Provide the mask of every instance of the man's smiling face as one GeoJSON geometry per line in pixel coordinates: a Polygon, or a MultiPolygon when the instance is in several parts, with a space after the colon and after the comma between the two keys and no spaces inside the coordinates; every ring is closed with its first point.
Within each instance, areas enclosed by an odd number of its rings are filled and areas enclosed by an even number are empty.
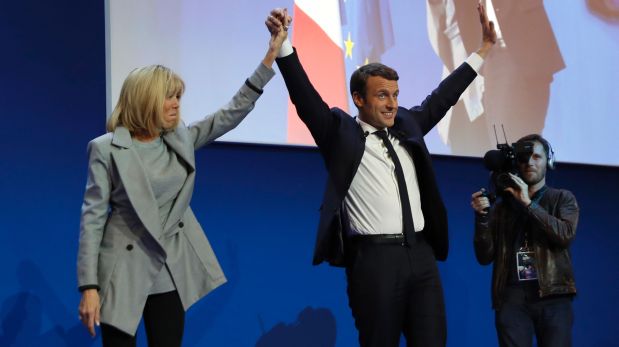
{"type": "Polygon", "coordinates": [[[366,82],[366,95],[362,96],[358,93],[353,94],[353,100],[359,111],[359,118],[363,121],[379,129],[387,128],[393,126],[398,107],[398,98],[399,90],[397,81],[386,79],[380,76],[370,76],[366,82]]]}

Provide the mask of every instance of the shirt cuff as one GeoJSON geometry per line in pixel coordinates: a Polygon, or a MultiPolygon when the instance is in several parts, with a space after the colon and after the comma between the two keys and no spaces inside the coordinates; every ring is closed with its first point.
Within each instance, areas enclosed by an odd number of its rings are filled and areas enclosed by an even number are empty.
{"type": "Polygon", "coordinates": [[[92,285],[87,285],[79,286],[78,289],[79,292],[83,292],[88,289],[96,289],[98,292],[100,289],[101,288],[97,285],[91,284],[92,285]]]}
{"type": "Polygon", "coordinates": [[[484,60],[480,55],[475,52],[474,52],[467,58],[465,62],[474,69],[475,72],[479,74],[480,69],[483,64],[484,60]]]}
{"type": "Polygon", "coordinates": [[[282,44],[278,53],[278,58],[286,57],[287,56],[293,53],[293,48],[288,38],[286,38],[286,39],[282,44]]]}

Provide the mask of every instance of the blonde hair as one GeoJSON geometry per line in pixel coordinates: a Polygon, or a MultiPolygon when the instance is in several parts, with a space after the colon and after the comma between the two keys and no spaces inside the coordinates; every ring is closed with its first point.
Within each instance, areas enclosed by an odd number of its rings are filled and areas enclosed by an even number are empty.
{"type": "MultiPolygon", "coordinates": [[[[124,126],[133,135],[158,136],[163,130],[163,108],[166,98],[183,95],[185,87],[184,83],[178,75],[168,68],[161,65],[151,65],[133,70],[124,81],[118,101],[107,123],[107,130],[111,132],[115,130],[117,126],[124,126]]],[[[176,123],[173,127],[177,125],[180,118],[180,113],[176,123]]]]}

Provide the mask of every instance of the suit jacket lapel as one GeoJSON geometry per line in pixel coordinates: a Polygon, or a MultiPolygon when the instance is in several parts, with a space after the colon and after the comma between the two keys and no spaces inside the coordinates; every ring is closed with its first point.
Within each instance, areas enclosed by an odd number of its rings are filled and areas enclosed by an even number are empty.
{"type": "Polygon", "coordinates": [[[394,126],[389,129],[390,134],[395,137],[401,142],[406,145],[410,145],[420,147],[424,147],[423,142],[423,135],[418,134],[415,132],[408,129],[404,126],[404,122],[400,118],[396,118],[395,121],[394,126]]]}
{"type": "Polygon", "coordinates": [[[189,144],[189,139],[187,131],[183,128],[178,127],[174,132],[167,133],[162,137],[166,143],[177,155],[180,160],[184,162],[188,173],[187,178],[182,187],[176,199],[163,229],[164,233],[165,233],[180,220],[184,212],[188,207],[192,196],[195,177],[195,164],[193,150],[193,146],[189,144]],[[186,137],[185,141],[182,140],[186,137]]]}
{"type": "Polygon", "coordinates": [[[187,165],[188,173],[193,173],[195,170],[195,165],[193,151],[194,151],[193,146],[189,145],[188,144],[190,140],[188,135],[188,131],[184,128],[178,128],[172,132],[168,132],[164,134],[163,139],[165,142],[185,163],[187,165]]]}
{"type": "Polygon", "coordinates": [[[148,180],[140,159],[138,155],[132,147],[132,140],[129,131],[123,127],[117,127],[113,134],[112,144],[119,149],[112,152],[112,156],[117,166],[119,175],[123,183],[124,188],[131,203],[142,223],[154,238],[157,240],[162,233],[162,229],[160,221],[159,209],[150,184],[148,180]]]}

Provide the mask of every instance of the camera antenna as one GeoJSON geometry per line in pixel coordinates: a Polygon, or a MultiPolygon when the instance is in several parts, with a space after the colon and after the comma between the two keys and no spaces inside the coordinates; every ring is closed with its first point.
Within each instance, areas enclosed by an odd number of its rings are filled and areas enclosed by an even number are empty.
{"type": "Polygon", "coordinates": [[[498,141],[498,137],[496,129],[496,124],[493,124],[494,133],[495,135],[495,140],[498,148],[499,143],[498,141]]]}
{"type": "Polygon", "coordinates": [[[505,128],[504,130],[504,126],[502,123],[501,125],[504,136],[505,142],[507,145],[508,141],[506,135],[505,128]]]}

